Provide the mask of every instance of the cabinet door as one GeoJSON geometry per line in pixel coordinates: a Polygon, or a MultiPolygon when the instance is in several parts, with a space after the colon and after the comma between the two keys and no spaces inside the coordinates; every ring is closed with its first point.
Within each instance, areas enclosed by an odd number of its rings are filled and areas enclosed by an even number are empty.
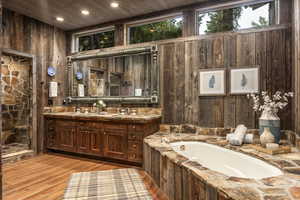
{"type": "Polygon", "coordinates": [[[55,120],[51,119],[47,119],[46,122],[46,147],[50,149],[56,149],[58,145],[57,134],[56,136],[55,127],[55,120]]]}
{"type": "Polygon", "coordinates": [[[103,132],[104,138],[104,156],[119,159],[127,159],[127,125],[118,124],[118,125],[109,124],[105,124],[104,127],[104,134],[103,132]]]}
{"type": "Polygon", "coordinates": [[[80,153],[89,153],[90,147],[90,133],[88,129],[86,128],[78,127],[77,132],[77,152],[80,153]]]}
{"type": "Polygon", "coordinates": [[[91,129],[90,132],[90,152],[95,155],[99,155],[102,156],[103,154],[103,145],[102,132],[104,132],[100,129],[91,129]]]}
{"type": "Polygon", "coordinates": [[[75,137],[76,129],[73,123],[74,122],[66,121],[57,121],[56,124],[56,133],[58,138],[59,148],[59,149],[67,151],[76,152],[75,137]]]}

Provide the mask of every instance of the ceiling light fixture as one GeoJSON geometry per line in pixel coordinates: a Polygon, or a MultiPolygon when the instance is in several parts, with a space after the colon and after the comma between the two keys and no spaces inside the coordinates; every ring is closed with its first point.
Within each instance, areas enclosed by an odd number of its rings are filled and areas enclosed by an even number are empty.
{"type": "Polygon", "coordinates": [[[91,13],[87,10],[81,10],[81,13],[84,15],[89,15],[91,13]]]}
{"type": "Polygon", "coordinates": [[[60,22],[63,22],[64,20],[64,18],[62,17],[56,17],[56,20],[60,22]]]}
{"type": "Polygon", "coordinates": [[[113,8],[118,8],[119,7],[119,3],[117,2],[113,2],[109,5],[113,8]]]}

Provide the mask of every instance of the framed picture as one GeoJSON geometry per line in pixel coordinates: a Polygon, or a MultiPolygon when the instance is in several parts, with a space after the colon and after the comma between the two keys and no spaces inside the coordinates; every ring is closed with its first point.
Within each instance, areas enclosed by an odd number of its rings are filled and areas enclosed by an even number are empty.
{"type": "Polygon", "coordinates": [[[211,96],[226,95],[225,78],[225,69],[210,69],[208,70],[200,70],[199,75],[199,95],[202,96],[211,96]]]}
{"type": "Polygon", "coordinates": [[[249,68],[244,67],[246,68],[242,68],[232,69],[230,71],[230,94],[241,94],[258,93],[259,91],[259,67],[247,67],[249,68]]]}

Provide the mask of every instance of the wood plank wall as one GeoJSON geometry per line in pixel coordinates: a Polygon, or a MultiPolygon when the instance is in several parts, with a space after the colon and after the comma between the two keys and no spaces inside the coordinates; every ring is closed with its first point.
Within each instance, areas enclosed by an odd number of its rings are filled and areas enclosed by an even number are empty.
{"type": "MultiPolygon", "coordinates": [[[[293,91],[293,86],[292,59],[291,55],[292,45],[290,28],[284,28],[276,30],[268,30],[260,32],[238,33],[219,34],[192,41],[183,41],[164,44],[160,45],[160,65],[162,72],[162,91],[163,122],[172,124],[185,123],[190,123],[205,127],[234,127],[241,123],[250,128],[258,127],[257,117],[252,110],[251,104],[245,95],[240,95],[220,97],[199,97],[198,74],[200,69],[226,68],[227,69],[245,66],[252,66],[259,65],[261,69],[260,78],[260,86],[262,90],[267,90],[273,92],[278,90],[287,91],[293,91]]],[[[293,129],[292,116],[292,105],[287,110],[279,114],[282,120],[282,127],[285,129],[293,129]]],[[[229,91],[229,86],[227,83],[227,91],[229,91]]]]}
{"type": "Polygon", "coordinates": [[[296,94],[295,99],[295,125],[296,131],[299,135],[300,133],[300,0],[294,0],[294,4],[293,21],[293,35],[294,43],[293,41],[294,47],[294,57],[293,62],[294,60],[295,76],[294,78],[295,82],[295,90],[296,94]]]}
{"type": "MultiPolygon", "coordinates": [[[[0,0],[0,58],[2,57],[2,33],[3,35],[2,28],[2,11],[3,13],[2,4],[2,0],[0,0]]],[[[0,159],[0,196],[0,200],[2,200],[2,193],[3,189],[2,178],[2,159],[0,159]]],[[[0,113],[0,133],[2,132],[2,116],[0,113]]],[[[0,80],[0,96],[1,98],[2,96],[2,84],[0,80]]],[[[0,149],[0,158],[2,157],[2,149],[1,147],[0,149]]],[[[0,61],[0,72],[1,70],[2,63],[1,60],[0,61]]],[[[1,114],[2,112],[2,106],[0,106],[0,112],[1,114]]],[[[0,98],[0,105],[2,105],[2,99],[0,98]]],[[[2,144],[1,137],[0,138],[0,144],[1,144],[2,144]]],[[[0,147],[2,146],[0,145],[0,147]]]]}
{"type": "Polygon", "coordinates": [[[37,80],[38,124],[38,138],[39,150],[43,150],[43,122],[42,117],[43,107],[48,105],[48,86],[50,81],[56,81],[60,84],[58,93],[59,97],[53,99],[53,105],[61,105],[65,96],[65,87],[67,87],[65,67],[66,65],[66,43],[65,32],[52,26],[14,12],[7,9],[3,9],[3,48],[13,49],[18,51],[35,55],[37,58],[37,80]],[[47,77],[47,69],[50,65],[55,67],[57,70],[57,75],[53,78],[47,77]]]}

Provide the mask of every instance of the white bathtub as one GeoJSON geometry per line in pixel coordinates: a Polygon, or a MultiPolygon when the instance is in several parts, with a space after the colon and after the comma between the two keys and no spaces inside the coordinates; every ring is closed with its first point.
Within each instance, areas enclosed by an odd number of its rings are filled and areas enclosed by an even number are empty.
{"type": "Polygon", "coordinates": [[[230,176],[244,178],[262,179],[263,178],[278,176],[283,174],[279,169],[263,161],[244,154],[214,145],[209,144],[201,142],[176,142],[170,144],[173,150],[187,158],[191,160],[195,161],[199,163],[203,166],[210,169],[224,174],[230,176]],[[180,147],[181,145],[185,145],[185,150],[181,152],[180,147]]]}

